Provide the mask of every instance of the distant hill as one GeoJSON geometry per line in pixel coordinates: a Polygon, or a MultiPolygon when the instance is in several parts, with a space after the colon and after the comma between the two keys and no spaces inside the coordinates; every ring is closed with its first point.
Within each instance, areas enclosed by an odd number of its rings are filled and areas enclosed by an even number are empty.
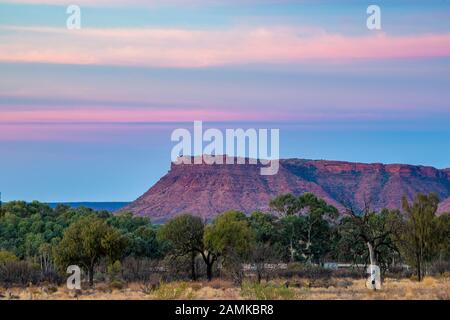
{"type": "Polygon", "coordinates": [[[278,174],[271,176],[260,176],[260,165],[232,165],[228,164],[218,165],[176,165],[172,164],[170,171],[144,194],[136,200],[123,208],[137,215],[148,216],[155,222],[162,222],[180,213],[188,212],[209,219],[226,210],[236,209],[249,213],[255,210],[267,210],[269,201],[278,194],[290,192],[296,195],[310,191],[341,210],[348,206],[358,209],[363,208],[366,201],[375,210],[386,208],[400,208],[402,195],[406,195],[410,199],[418,192],[426,193],[435,192],[442,201],[450,197],[450,169],[440,170],[432,167],[401,164],[387,164],[375,163],[371,164],[321,160],[287,159],[280,161],[280,168],[278,174]]]}
{"type": "Polygon", "coordinates": [[[60,203],[56,202],[54,203],[47,203],[50,207],[55,208],[57,205],[61,204],[69,206],[75,208],[80,207],[84,207],[89,208],[93,210],[100,211],[98,210],[116,211],[129,204],[129,202],[62,202],[60,203]]]}

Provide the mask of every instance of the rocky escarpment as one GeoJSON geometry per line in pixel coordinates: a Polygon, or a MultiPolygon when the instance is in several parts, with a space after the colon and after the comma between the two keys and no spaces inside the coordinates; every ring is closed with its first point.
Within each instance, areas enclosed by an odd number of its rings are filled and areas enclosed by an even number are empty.
{"type": "MultiPolygon", "coordinates": [[[[272,176],[264,176],[260,174],[261,165],[246,164],[234,165],[226,164],[216,165],[200,164],[172,164],[170,171],[143,195],[123,209],[130,211],[137,215],[148,216],[155,222],[162,222],[180,213],[192,213],[209,220],[222,211],[234,209],[249,213],[255,210],[267,210],[269,201],[278,194],[290,192],[297,195],[306,192],[312,192],[334,206],[341,210],[349,206],[358,209],[363,208],[366,204],[377,210],[384,208],[400,208],[402,195],[405,195],[410,199],[418,192],[426,193],[435,192],[442,199],[450,198],[450,170],[440,170],[432,167],[397,164],[370,164],[320,160],[286,159],[281,161],[278,173],[272,176]]],[[[447,204],[439,208],[446,210],[447,204]]]]}

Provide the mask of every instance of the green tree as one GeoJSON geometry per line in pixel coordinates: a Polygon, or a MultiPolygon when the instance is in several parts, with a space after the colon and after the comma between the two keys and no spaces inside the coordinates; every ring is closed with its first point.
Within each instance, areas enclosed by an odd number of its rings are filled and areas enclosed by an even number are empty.
{"type": "Polygon", "coordinates": [[[64,269],[69,265],[73,264],[82,266],[88,274],[89,280],[89,284],[93,286],[93,279],[95,268],[102,258],[107,258],[110,263],[120,258],[126,246],[126,240],[117,229],[110,226],[103,220],[94,216],[89,216],[80,219],[72,224],[67,228],[61,241],[57,246],[54,254],[56,262],[60,267],[64,269]]]}
{"type": "Polygon", "coordinates": [[[283,245],[285,249],[284,252],[285,252],[284,256],[288,261],[293,262],[300,259],[301,255],[301,236],[303,232],[304,228],[304,217],[296,215],[290,215],[283,217],[280,221],[280,226],[281,240],[283,245]]]}
{"type": "Polygon", "coordinates": [[[305,229],[302,234],[302,241],[304,245],[303,251],[306,259],[309,263],[313,262],[317,263],[322,262],[325,255],[331,251],[331,246],[332,228],[338,216],[338,210],[333,206],[328,204],[323,200],[310,193],[304,193],[298,197],[298,201],[300,204],[300,214],[305,217],[304,224],[305,229]]]}
{"type": "Polygon", "coordinates": [[[267,279],[271,271],[266,268],[266,264],[277,263],[281,260],[284,247],[282,243],[282,236],[281,227],[277,217],[271,214],[256,211],[251,214],[249,218],[249,222],[255,238],[255,243],[251,249],[250,260],[253,265],[254,263],[258,284],[265,275],[267,279]]]}
{"type": "MultiPolygon", "coordinates": [[[[254,241],[254,234],[251,229],[247,218],[244,213],[236,211],[227,211],[217,216],[210,225],[206,226],[205,230],[204,239],[205,248],[209,255],[215,260],[219,257],[222,257],[224,264],[231,263],[232,259],[239,258],[243,258],[247,257],[254,241]]],[[[210,279],[212,275],[212,263],[211,266],[207,266],[208,279],[210,279]]]]}
{"type": "Polygon", "coordinates": [[[432,193],[428,195],[419,193],[415,196],[412,204],[403,196],[402,204],[403,210],[406,214],[406,218],[404,222],[402,231],[399,238],[402,252],[409,263],[415,266],[419,282],[426,273],[427,264],[439,253],[439,247],[440,233],[438,227],[438,219],[436,216],[439,200],[436,194],[432,193]]]}
{"type": "Polygon", "coordinates": [[[253,231],[255,235],[255,239],[257,242],[274,244],[280,241],[279,223],[278,223],[277,219],[274,215],[257,211],[255,211],[250,215],[249,220],[250,226],[253,231]]]}
{"type": "Polygon", "coordinates": [[[161,246],[157,239],[157,236],[155,228],[151,223],[149,218],[145,217],[139,217],[133,216],[133,214],[129,212],[124,212],[119,214],[107,216],[107,222],[121,232],[123,236],[127,238],[127,247],[124,254],[127,256],[140,257],[157,258],[161,256],[161,246]]]}
{"type": "Polygon", "coordinates": [[[301,205],[298,198],[293,195],[289,193],[287,194],[282,194],[276,197],[270,201],[269,205],[270,209],[271,209],[277,213],[282,217],[284,216],[288,216],[297,214],[300,210],[301,209],[301,205]]]}
{"type": "Polygon", "coordinates": [[[322,262],[326,254],[331,251],[331,247],[332,228],[338,215],[338,210],[334,207],[327,204],[324,200],[317,198],[313,193],[304,193],[297,197],[290,194],[283,194],[273,199],[270,203],[270,208],[282,216],[282,220],[284,239],[288,241],[290,260],[303,259],[310,263],[315,262],[322,262]]]}
{"type": "MultiPolygon", "coordinates": [[[[192,280],[196,280],[197,278],[195,267],[195,259],[198,254],[202,254],[205,260],[203,240],[204,232],[204,224],[201,218],[188,214],[182,214],[168,221],[159,231],[158,236],[169,243],[170,248],[169,249],[171,254],[176,257],[189,255],[191,259],[191,274],[192,280]]],[[[205,261],[206,264],[209,261],[205,261]]]]}
{"type": "Polygon", "coordinates": [[[450,213],[445,213],[438,217],[437,220],[438,235],[440,240],[438,241],[439,258],[441,261],[444,260],[450,260],[450,213]]]}

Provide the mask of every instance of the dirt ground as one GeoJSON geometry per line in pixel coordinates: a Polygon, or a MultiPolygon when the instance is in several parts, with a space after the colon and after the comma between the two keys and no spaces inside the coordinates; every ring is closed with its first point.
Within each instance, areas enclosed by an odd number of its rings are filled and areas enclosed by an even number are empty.
{"type": "Polygon", "coordinates": [[[227,299],[237,300],[242,299],[278,299],[293,300],[302,299],[306,300],[373,299],[439,299],[450,300],[450,278],[435,278],[427,277],[421,283],[408,279],[385,279],[381,290],[377,291],[368,290],[365,286],[365,280],[333,279],[324,283],[311,283],[304,279],[276,280],[265,283],[257,284],[246,282],[240,287],[234,285],[230,282],[218,279],[208,282],[181,282],[163,283],[157,289],[141,283],[131,283],[121,288],[113,288],[105,283],[96,284],[95,288],[83,290],[76,292],[70,291],[65,287],[44,286],[21,288],[17,287],[11,288],[0,288],[0,299],[75,300],[131,300],[154,299],[212,299],[216,300],[227,299]]]}

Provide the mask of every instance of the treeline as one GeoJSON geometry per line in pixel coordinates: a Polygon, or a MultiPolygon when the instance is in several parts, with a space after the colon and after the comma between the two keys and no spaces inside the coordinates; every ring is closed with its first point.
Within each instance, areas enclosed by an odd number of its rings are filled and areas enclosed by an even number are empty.
{"type": "Polygon", "coordinates": [[[329,261],[347,262],[353,264],[378,264],[384,271],[393,270],[406,263],[414,269],[419,280],[433,269],[438,272],[448,272],[450,257],[450,214],[436,215],[439,200],[434,194],[426,195],[418,194],[411,204],[405,198],[401,210],[384,210],[375,213],[368,207],[360,213],[349,208],[345,214],[339,213],[337,209],[310,193],[305,193],[297,197],[290,194],[280,195],[270,202],[270,212],[254,212],[249,216],[237,211],[224,212],[209,223],[192,214],[182,214],[162,225],[152,225],[148,218],[134,216],[128,212],[114,215],[106,211],[95,211],[84,208],[72,208],[62,205],[53,209],[42,203],[9,202],[3,205],[0,212],[0,282],[8,283],[16,282],[63,281],[68,265],[79,265],[84,271],[91,285],[105,273],[110,280],[125,278],[131,273],[148,277],[155,273],[167,271],[172,275],[181,272],[188,272],[193,280],[203,276],[210,280],[217,275],[229,277],[240,283],[244,276],[243,264],[249,264],[259,281],[267,275],[267,265],[296,262],[308,266],[320,266],[329,261]]]}

